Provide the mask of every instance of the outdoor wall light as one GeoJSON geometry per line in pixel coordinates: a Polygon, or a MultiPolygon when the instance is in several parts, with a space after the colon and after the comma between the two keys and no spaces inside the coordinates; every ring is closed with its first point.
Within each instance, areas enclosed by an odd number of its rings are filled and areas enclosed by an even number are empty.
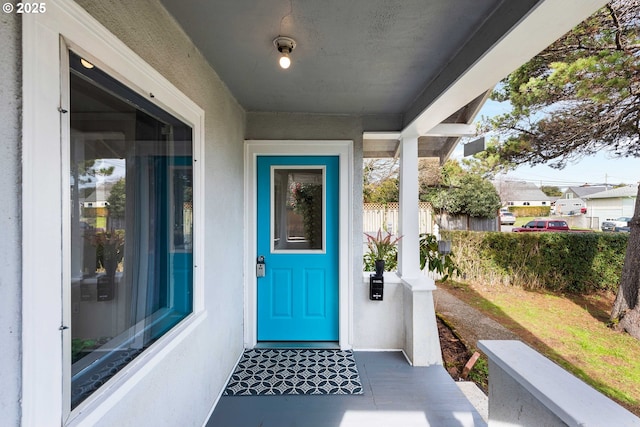
{"type": "Polygon", "coordinates": [[[281,54],[279,61],[280,68],[286,69],[290,67],[291,61],[289,56],[292,51],[296,46],[296,42],[292,38],[281,36],[277,36],[273,41],[274,45],[281,54]]]}

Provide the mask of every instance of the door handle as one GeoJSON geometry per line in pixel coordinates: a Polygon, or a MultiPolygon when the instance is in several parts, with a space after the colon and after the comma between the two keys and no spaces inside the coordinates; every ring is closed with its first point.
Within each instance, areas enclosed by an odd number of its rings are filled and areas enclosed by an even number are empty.
{"type": "Polygon", "coordinates": [[[258,256],[256,264],[256,277],[265,277],[266,273],[265,267],[265,261],[264,256],[258,256]]]}

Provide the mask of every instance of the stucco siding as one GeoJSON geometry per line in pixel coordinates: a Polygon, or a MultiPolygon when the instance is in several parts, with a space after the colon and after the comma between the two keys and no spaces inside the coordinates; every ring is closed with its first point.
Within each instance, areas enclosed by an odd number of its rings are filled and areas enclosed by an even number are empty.
{"type": "MultiPolygon", "coordinates": [[[[246,140],[353,140],[353,190],[352,194],[353,220],[352,238],[354,242],[362,242],[362,216],[363,206],[362,199],[363,119],[359,116],[304,114],[249,112],[247,116],[247,123],[246,140]]],[[[353,260],[354,270],[353,275],[358,285],[362,269],[362,246],[355,243],[353,251],[353,260]]]]}
{"type": "Polygon", "coordinates": [[[21,151],[21,110],[22,106],[21,93],[21,22],[18,14],[1,13],[0,18],[0,77],[0,97],[2,104],[0,111],[0,176],[0,226],[1,231],[0,250],[2,257],[0,264],[0,340],[2,347],[0,354],[0,377],[2,385],[0,389],[0,423],[5,426],[17,426],[20,422],[21,370],[21,290],[21,222],[20,217],[21,183],[20,177],[21,151]]]}
{"type": "Polygon", "coordinates": [[[80,0],[79,4],[161,74],[205,111],[205,235],[194,238],[204,240],[205,264],[205,286],[204,293],[207,318],[178,348],[129,392],[129,398],[123,399],[100,420],[99,425],[138,426],[143,425],[166,426],[202,425],[207,415],[243,349],[243,284],[242,280],[243,258],[243,149],[245,113],[223,83],[174,20],[158,2],[153,0],[130,2],[124,6],[122,2],[80,0]]]}
{"type": "MultiPolygon", "coordinates": [[[[355,242],[361,242],[363,238],[362,233],[362,213],[363,209],[362,194],[363,128],[363,117],[357,116],[277,113],[247,113],[247,123],[246,140],[353,140],[353,197],[352,204],[353,226],[352,235],[355,242]]],[[[360,278],[362,263],[362,250],[357,243],[354,247],[354,277],[360,278]]]]}
{"type": "Polygon", "coordinates": [[[352,256],[353,268],[353,283],[350,283],[352,299],[353,333],[351,344],[357,349],[401,349],[404,336],[401,321],[399,323],[397,314],[402,307],[401,289],[397,290],[398,284],[390,284],[386,290],[385,302],[370,301],[368,285],[363,282],[362,264],[363,246],[362,224],[363,212],[362,196],[363,128],[363,118],[358,116],[271,113],[247,112],[247,139],[300,140],[353,140],[354,144],[352,204],[353,227],[351,234],[354,243],[352,256]],[[385,328],[382,334],[380,327],[385,328]]]}

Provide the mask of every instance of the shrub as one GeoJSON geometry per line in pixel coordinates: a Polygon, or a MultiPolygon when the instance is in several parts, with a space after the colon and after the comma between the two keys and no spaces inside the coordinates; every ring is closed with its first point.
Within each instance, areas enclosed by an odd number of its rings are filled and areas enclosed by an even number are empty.
{"type": "Polygon", "coordinates": [[[492,183],[481,177],[471,174],[465,174],[455,182],[455,186],[451,188],[446,188],[440,189],[429,195],[428,199],[432,204],[434,211],[445,211],[452,215],[468,215],[472,217],[489,218],[495,218],[497,212],[501,204],[499,195],[492,183]]]}
{"type": "Polygon", "coordinates": [[[453,252],[443,255],[439,253],[438,242],[436,237],[432,234],[422,233],[420,236],[419,246],[420,250],[420,268],[423,269],[427,266],[429,271],[434,271],[442,276],[441,280],[445,281],[454,275],[462,276],[462,272],[454,260],[454,254],[453,252]]]}
{"type": "MultiPolygon", "coordinates": [[[[420,253],[420,268],[423,269],[428,266],[429,271],[434,271],[438,273],[443,277],[439,280],[445,281],[454,275],[462,276],[462,272],[455,262],[453,252],[442,256],[438,251],[438,241],[434,235],[424,233],[420,235],[419,247],[420,253]]],[[[385,271],[394,271],[397,269],[398,255],[396,243],[401,237],[390,243],[390,237],[381,240],[379,232],[377,238],[366,234],[368,239],[369,251],[363,255],[363,262],[364,266],[363,271],[367,272],[375,270],[375,260],[380,258],[375,255],[380,254],[385,261],[385,271]],[[380,244],[386,241],[386,245],[380,244]]]]}
{"type": "Polygon", "coordinates": [[[457,265],[465,272],[467,280],[471,280],[489,284],[494,283],[510,284],[532,289],[543,288],[554,291],[573,292],[590,292],[598,290],[617,290],[624,260],[628,237],[627,233],[511,233],[454,231],[448,233],[451,239],[457,265]]]}
{"type": "Polygon", "coordinates": [[[550,206],[509,206],[508,210],[518,217],[545,217],[550,215],[550,206]]]}

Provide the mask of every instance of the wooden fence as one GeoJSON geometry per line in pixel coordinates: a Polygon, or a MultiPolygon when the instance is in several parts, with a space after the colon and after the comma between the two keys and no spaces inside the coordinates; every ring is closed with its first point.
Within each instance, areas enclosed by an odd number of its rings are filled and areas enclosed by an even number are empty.
{"type": "MultiPolygon", "coordinates": [[[[387,231],[393,234],[398,234],[399,210],[399,204],[395,202],[390,203],[364,203],[363,216],[363,228],[365,232],[370,233],[376,232],[379,230],[387,231]]],[[[433,220],[432,211],[429,203],[425,202],[419,202],[419,229],[420,233],[433,233],[433,220]]]]}
{"type": "Polygon", "coordinates": [[[440,227],[440,231],[451,230],[476,231],[498,231],[498,218],[483,218],[471,217],[467,215],[453,215],[441,214],[436,216],[435,221],[440,227]]]}
{"type": "MultiPolygon", "coordinates": [[[[420,202],[419,207],[419,232],[433,234],[438,225],[441,230],[495,231],[498,231],[498,222],[496,218],[488,219],[471,217],[463,215],[450,216],[446,214],[433,215],[431,205],[427,202],[420,202]]],[[[399,203],[364,203],[363,216],[363,228],[366,233],[373,233],[379,230],[387,231],[393,234],[398,234],[399,208],[399,203]]]]}

